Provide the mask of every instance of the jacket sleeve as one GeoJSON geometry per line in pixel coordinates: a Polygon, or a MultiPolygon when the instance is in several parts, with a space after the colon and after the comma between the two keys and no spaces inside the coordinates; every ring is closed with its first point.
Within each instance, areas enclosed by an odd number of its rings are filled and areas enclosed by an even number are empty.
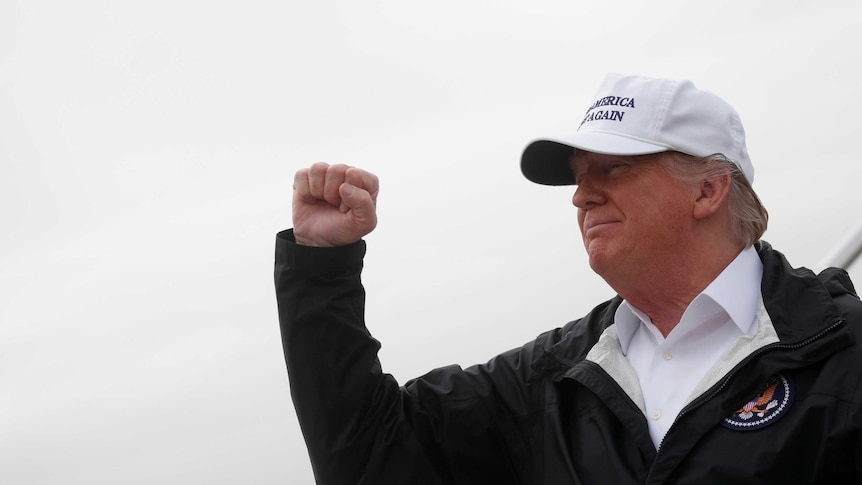
{"type": "Polygon", "coordinates": [[[502,366],[498,363],[465,371],[456,366],[439,369],[400,387],[391,375],[383,373],[377,355],[380,345],[370,334],[364,323],[365,294],[360,278],[365,247],[364,241],[338,248],[312,248],[294,244],[291,230],[277,235],[275,262],[275,282],[282,337],[292,397],[318,483],[325,485],[399,483],[423,484],[452,483],[517,483],[506,443],[516,441],[517,426],[500,422],[509,420],[498,409],[507,406],[495,404],[493,379],[503,379],[510,386],[521,365],[501,365],[515,370],[494,372],[495,378],[488,377],[490,369],[502,366]]]}

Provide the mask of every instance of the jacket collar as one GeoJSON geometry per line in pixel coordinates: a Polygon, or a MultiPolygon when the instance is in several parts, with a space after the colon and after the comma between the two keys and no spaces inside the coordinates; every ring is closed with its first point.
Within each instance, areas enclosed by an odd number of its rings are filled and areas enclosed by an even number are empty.
{"type": "MultiPolygon", "coordinates": [[[[849,336],[844,331],[825,339],[819,338],[844,323],[832,297],[846,293],[855,294],[852,285],[844,272],[831,270],[824,271],[819,277],[806,268],[792,268],[784,256],[765,241],[760,241],[754,245],[763,264],[763,278],[761,284],[762,302],[772,322],[781,345],[792,347],[815,341],[823,343],[831,342],[833,338],[847,343],[849,336]]],[[[535,371],[554,380],[559,380],[578,363],[583,361],[605,330],[612,325],[615,312],[623,300],[617,296],[596,307],[582,319],[570,322],[559,331],[559,340],[534,362],[535,371]]],[[[836,347],[831,345],[819,345],[824,355],[833,352],[836,347]]]]}
{"type": "Polygon", "coordinates": [[[795,345],[811,339],[825,331],[843,319],[832,298],[844,292],[852,291],[852,283],[849,290],[836,280],[831,272],[823,272],[822,279],[806,268],[792,268],[782,253],[773,249],[766,241],[760,241],[755,245],[764,267],[761,289],[764,304],[782,344],[795,345]]]}

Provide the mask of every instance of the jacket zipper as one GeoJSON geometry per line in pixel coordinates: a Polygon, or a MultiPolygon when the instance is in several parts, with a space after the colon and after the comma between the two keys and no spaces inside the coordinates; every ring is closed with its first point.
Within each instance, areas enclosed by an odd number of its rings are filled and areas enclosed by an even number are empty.
{"type": "MultiPolygon", "coordinates": [[[[717,388],[706,397],[690,404],[681,411],[677,416],[668,431],[669,432],[683,416],[707,403],[720,393],[727,385],[741,368],[745,366],[752,360],[763,353],[776,349],[786,349],[790,350],[800,348],[810,344],[821,338],[839,326],[845,323],[845,319],[839,319],[822,331],[800,342],[793,344],[786,344],[776,343],[767,345],[756,350],[749,355],[730,370],[717,388]]],[[[656,457],[653,463],[654,465],[658,461],[665,438],[663,437],[659,444],[656,457]]],[[[647,483],[649,482],[650,477],[648,476],[647,483]]]]}

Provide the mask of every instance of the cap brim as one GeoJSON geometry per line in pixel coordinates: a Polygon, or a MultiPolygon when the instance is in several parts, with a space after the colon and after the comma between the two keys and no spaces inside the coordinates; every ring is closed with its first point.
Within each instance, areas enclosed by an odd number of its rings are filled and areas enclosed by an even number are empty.
{"type": "Polygon", "coordinates": [[[521,170],[525,177],[531,181],[539,184],[555,186],[564,185],[574,185],[575,181],[570,166],[571,159],[576,149],[602,154],[627,156],[648,154],[666,151],[672,148],[611,133],[592,131],[583,131],[567,137],[552,137],[533,140],[523,151],[521,161],[521,170]]]}

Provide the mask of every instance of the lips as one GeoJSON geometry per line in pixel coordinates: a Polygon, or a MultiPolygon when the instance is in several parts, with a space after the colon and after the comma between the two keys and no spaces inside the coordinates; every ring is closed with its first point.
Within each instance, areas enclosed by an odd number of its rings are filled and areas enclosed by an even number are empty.
{"type": "Polygon", "coordinates": [[[584,227],[584,232],[589,232],[595,229],[603,228],[611,225],[620,223],[619,221],[613,220],[601,220],[597,221],[593,221],[585,222],[584,227]]]}

